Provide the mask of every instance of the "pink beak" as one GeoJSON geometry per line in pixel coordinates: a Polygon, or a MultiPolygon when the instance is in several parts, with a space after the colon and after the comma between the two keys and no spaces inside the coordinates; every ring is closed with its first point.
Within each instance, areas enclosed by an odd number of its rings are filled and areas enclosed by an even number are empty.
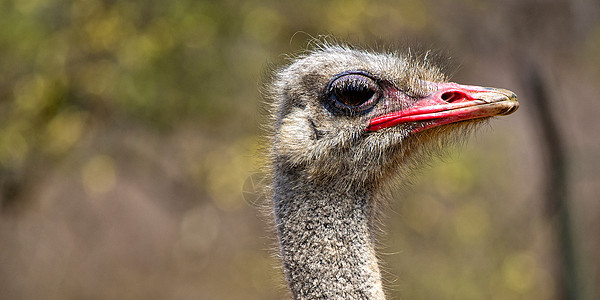
{"type": "Polygon", "coordinates": [[[429,123],[423,127],[418,127],[412,132],[419,132],[434,127],[466,120],[510,114],[517,110],[519,105],[515,94],[509,90],[465,85],[461,85],[454,83],[430,83],[438,86],[437,91],[424,98],[420,99],[416,104],[408,108],[371,119],[367,128],[368,131],[373,131],[406,123],[423,121],[429,123]]]}

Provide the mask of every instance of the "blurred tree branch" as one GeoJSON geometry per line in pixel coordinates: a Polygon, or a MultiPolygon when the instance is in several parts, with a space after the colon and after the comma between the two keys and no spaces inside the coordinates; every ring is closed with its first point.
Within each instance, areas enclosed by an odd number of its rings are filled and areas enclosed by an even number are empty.
{"type": "Polygon", "coordinates": [[[541,151],[545,152],[542,156],[546,158],[546,167],[544,189],[546,205],[545,210],[547,218],[555,228],[556,235],[555,239],[557,243],[556,248],[557,270],[555,276],[558,299],[567,299],[571,300],[582,299],[582,285],[579,280],[579,273],[577,263],[575,244],[571,218],[569,193],[570,183],[568,173],[569,164],[568,157],[568,152],[563,139],[559,131],[551,103],[552,92],[540,73],[539,67],[530,63],[523,74],[527,74],[523,81],[530,90],[534,116],[540,131],[540,137],[542,144],[541,151]]]}

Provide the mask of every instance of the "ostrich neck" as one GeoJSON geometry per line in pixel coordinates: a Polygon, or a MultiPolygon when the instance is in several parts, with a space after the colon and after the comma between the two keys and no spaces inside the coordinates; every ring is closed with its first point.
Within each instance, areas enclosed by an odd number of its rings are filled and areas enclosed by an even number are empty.
{"type": "Polygon", "coordinates": [[[275,220],[277,228],[282,259],[289,287],[295,299],[384,299],[381,278],[374,249],[373,224],[373,209],[369,191],[349,192],[348,185],[313,182],[300,174],[290,171],[275,170],[275,177],[273,195],[275,220]]]}

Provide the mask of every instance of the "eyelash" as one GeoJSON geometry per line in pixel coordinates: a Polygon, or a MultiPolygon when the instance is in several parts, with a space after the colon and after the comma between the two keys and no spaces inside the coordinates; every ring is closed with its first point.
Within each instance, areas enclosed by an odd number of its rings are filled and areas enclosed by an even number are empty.
{"type": "Polygon", "coordinates": [[[362,72],[345,72],[334,77],[328,85],[328,94],[334,105],[339,109],[353,113],[361,112],[369,109],[374,105],[381,95],[381,89],[376,80],[369,75],[362,72]]]}

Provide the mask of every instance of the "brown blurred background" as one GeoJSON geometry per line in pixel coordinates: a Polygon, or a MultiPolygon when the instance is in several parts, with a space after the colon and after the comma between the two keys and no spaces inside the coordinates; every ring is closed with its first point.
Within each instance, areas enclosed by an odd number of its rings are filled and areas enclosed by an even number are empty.
{"type": "Polygon", "coordinates": [[[306,49],[312,37],[327,33],[341,40],[375,48],[412,46],[437,52],[455,82],[509,88],[519,95],[521,107],[514,115],[494,120],[459,148],[412,175],[413,184],[394,193],[395,200],[385,222],[388,233],[381,237],[386,283],[392,299],[595,299],[600,281],[600,99],[600,4],[594,0],[520,0],[294,1],[224,1],[0,0],[0,299],[280,299],[288,297],[273,249],[273,235],[255,203],[241,196],[244,182],[259,164],[260,83],[270,65],[283,65],[287,56],[306,49]]]}

